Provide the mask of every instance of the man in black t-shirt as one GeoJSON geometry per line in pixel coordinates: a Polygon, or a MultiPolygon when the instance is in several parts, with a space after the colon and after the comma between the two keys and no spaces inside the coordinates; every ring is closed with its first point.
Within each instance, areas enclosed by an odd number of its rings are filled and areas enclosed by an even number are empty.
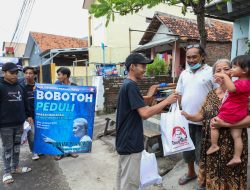
{"type": "Polygon", "coordinates": [[[128,56],[125,62],[125,66],[128,73],[128,77],[124,81],[119,93],[117,106],[116,125],[116,130],[117,134],[116,141],[116,149],[119,155],[119,160],[117,176],[117,190],[136,190],[139,188],[140,180],[140,169],[141,153],[144,149],[143,138],[143,128],[142,119],[146,119],[158,113],[166,106],[177,101],[178,95],[174,93],[164,100],[158,104],[151,107],[145,105],[143,98],[138,87],[137,82],[141,80],[146,70],[146,65],[152,63],[153,61],[146,58],[143,54],[137,53],[133,53],[128,56]]]}

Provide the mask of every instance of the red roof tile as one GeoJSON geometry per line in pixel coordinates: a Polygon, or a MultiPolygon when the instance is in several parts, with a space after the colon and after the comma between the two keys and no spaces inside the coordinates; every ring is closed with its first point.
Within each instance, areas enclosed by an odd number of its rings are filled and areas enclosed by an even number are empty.
{"type": "MultiPolygon", "coordinates": [[[[165,13],[157,12],[154,16],[152,20],[147,29],[147,31],[151,31],[156,32],[163,23],[174,35],[177,35],[181,37],[186,37],[190,40],[198,40],[200,39],[196,20],[179,17],[165,13]]],[[[223,22],[213,19],[206,19],[206,28],[208,36],[207,41],[220,42],[228,42],[232,41],[232,24],[223,22]]],[[[155,34],[151,32],[145,32],[139,44],[142,45],[146,43],[150,42],[155,34]]]]}
{"type": "MultiPolygon", "coordinates": [[[[199,39],[199,33],[197,23],[197,21],[195,20],[183,18],[170,15],[162,16],[162,14],[159,18],[174,34],[178,34],[180,36],[185,36],[189,38],[190,39],[199,39]]],[[[208,41],[215,41],[219,42],[226,41],[231,41],[232,39],[232,24],[230,24],[222,22],[212,19],[206,19],[206,25],[205,25],[208,37],[207,38],[208,41]]]]}
{"type": "Polygon", "coordinates": [[[34,40],[35,40],[41,51],[42,52],[43,52],[50,49],[57,49],[74,48],[79,48],[88,47],[88,43],[87,40],[85,40],[78,38],[63,36],[50,34],[34,32],[31,32],[31,34],[34,40]]]}

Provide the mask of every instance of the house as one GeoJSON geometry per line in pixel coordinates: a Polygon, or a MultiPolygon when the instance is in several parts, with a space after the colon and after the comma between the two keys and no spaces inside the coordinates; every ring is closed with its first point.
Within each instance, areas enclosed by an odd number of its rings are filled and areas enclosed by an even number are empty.
{"type": "Polygon", "coordinates": [[[58,67],[65,66],[69,67],[71,69],[73,80],[81,80],[79,81],[74,81],[80,83],[78,84],[83,84],[83,77],[85,78],[85,82],[88,81],[88,44],[87,40],[72,37],[50,34],[34,32],[30,32],[24,54],[24,57],[27,57],[29,60],[29,66],[40,67],[40,82],[50,83],[54,83],[56,79],[56,71],[58,67]]]}
{"type": "Polygon", "coordinates": [[[26,44],[24,43],[16,43],[6,42],[4,41],[3,43],[2,50],[5,54],[5,56],[8,56],[9,54],[13,54],[9,56],[11,56],[18,57],[20,57],[18,58],[23,57],[24,52],[26,44]]]}
{"type": "Polygon", "coordinates": [[[213,3],[209,4],[206,8],[206,16],[209,17],[218,19],[226,21],[230,21],[233,22],[233,33],[232,44],[231,59],[232,59],[238,55],[242,55],[246,53],[249,49],[250,44],[248,43],[250,38],[250,1],[248,0],[232,0],[227,3],[226,3],[222,0],[218,0],[213,3]],[[218,10],[218,7],[220,7],[220,10],[218,10]]]}
{"type": "MultiPolygon", "coordinates": [[[[120,16],[119,14],[115,14],[115,19],[113,22],[112,19],[106,28],[106,17],[95,18],[91,13],[89,16],[89,37],[88,41],[89,47],[89,64],[95,64],[98,69],[99,65],[103,64],[104,66],[108,64],[112,64],[116,65],[120,75],[124,75],[123,68],[118,65],[124,62],[126,58],[133,49],[137,48],[139,42],[142,36],[153,16],[156,10],[162,11],[181,16],[181,7],[177,6],[169,6],[166,4],[160,4],[150,9],[145,7],[140,11],[132,15],[120,16]]],[[[106,92],[104,96],[103,78],[98,76],[94,78],[93,85],[97,86],[96,107],[96,111],[103,110],[104,106],[104,97],[108,97],[106,92]]],[[[83,9],[91,10],[90,9],[91,4],[95,3],[97,0],[84,0],[83,9]]],[[[191,18],[197,17],[188,10],[186,17],[191,18]]],[[[117,89],[116,95],[118,93],[119,87],[111,87],[117,89]]],[[[107,98],[114,98],[112,96],[107,98]]]]}
{"type": "Polygon", "coordinates": [[[26,45],[25,43],[5,42],[4,40],[2,47],[3,56],[6,57],[14,57],[18,58],[20,63],[24,66],[28,65],[28,60],[24,57],[24,53],[26,45]]]}
{"type": "MultiPolygon", "coordinates": [[[[137,13],[131,14],[124,16],[120,16],[119,14],[115,14],[115,21],[110,21],[108,27],[105,26],[106,22],[106,17],[95,18],[93,15],[89,15],[89,63],[111,63],[115,64],[119,63],[124,62],[129,53],[134,49],[137,48],[139,42],[148,25],[153,17],[156,10],[180,16],[183,16],[181,12],[181,6],[169,6],[166,4],[158,4],[160,5],[150,8],[145,7],[137,13]]],[[[83,4],[83,9],[89,10],[91,5],[96,1],[94,0],[85,0],[83,4]]],[[[196,17],[189,9],[185,17],[190,18],[196,18],[196,17]]]]}
{"type": "MultiPolygon", "coordinates": [[[[187,45],[191,44],[195,44],[199,43],[200,39],[196,20],[192,19],[185,18],[172,15],[166,13],[156,12],[146,31],[138,44],[142,46],[140,46],[133,51],[136,52],[144,52],[153,59],[158,53],[163,57],[168,64],[174,63],[172,69],[172,77],[178,77],[182,68],[184,68],[186,63],[185,56],[186,49],[187,45]]],[[[207,55],[206,59],[206,63],[212,65],[217,59],[224,58],[230,58],[231,47],[232,31],[232,24],[228,23],[221,22],[217,20],[213,19],[206,19],[206,28],[208,36],[207,41],[206,51],[207,55]]]]}

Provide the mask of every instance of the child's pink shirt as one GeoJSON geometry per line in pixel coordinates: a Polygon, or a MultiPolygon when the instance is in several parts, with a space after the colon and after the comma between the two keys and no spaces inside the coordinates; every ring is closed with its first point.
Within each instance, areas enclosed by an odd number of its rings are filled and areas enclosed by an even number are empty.
{"type": "Polygon", "coordinates": [[[228,96],[226,99],[222,104],[219,110],[219,112],[218,117],[224,121],[232,124],[237,122],[241,120],[247,116],[248,114],[248,98],[250,95],[250,80],[236,80],[234,83],[234,84],[236,88],[236,92],[230,92],[229,91],[228,96]]]}

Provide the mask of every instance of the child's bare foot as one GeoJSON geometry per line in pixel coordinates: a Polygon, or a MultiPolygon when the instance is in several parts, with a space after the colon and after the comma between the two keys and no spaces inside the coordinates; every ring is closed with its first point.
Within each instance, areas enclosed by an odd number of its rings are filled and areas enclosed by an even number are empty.
{"type": "Polygon", "coordinates": [[[241,163],[242,162],[240,158],[234,158],[230,160],[227,164],[227,166],[233,166],[241,163]]]}
{"type": "Polygon", "coordinates": [[[206,154],[209,155],[213,153],[214,153],[220,149],[221,148],[217,145],[211,145],[209,149],[207,150],[206,154]]]}

